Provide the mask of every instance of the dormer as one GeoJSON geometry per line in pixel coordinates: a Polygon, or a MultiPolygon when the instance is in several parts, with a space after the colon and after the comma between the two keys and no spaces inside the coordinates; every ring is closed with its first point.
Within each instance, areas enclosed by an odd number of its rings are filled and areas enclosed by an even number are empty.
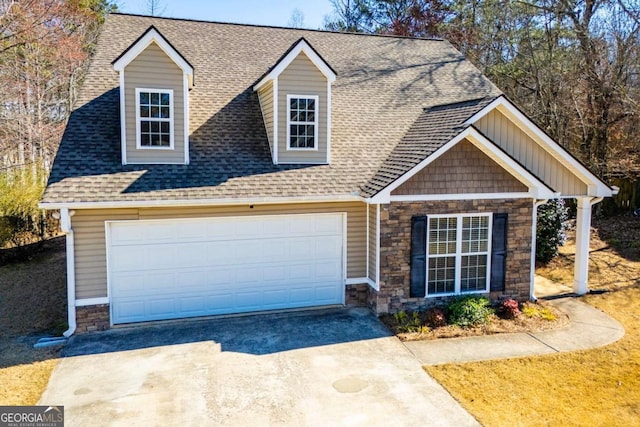
{"type": "Polygon", "coordinates": [[[112,63],[114,70],[119,72],[120,84],[121,151],[123,164],[189,164],[189,91],[193,86],[194,69],[191,65],[154,26],[151,26],[112,63]]]}
{"type": "Polygon", "coordinates": [[[258,95],[274,164],[330,164],[331,128],[331,86],[336,77],[336,73],[305,39],[301,38],[285,53],[254,87],[258,95]]]}

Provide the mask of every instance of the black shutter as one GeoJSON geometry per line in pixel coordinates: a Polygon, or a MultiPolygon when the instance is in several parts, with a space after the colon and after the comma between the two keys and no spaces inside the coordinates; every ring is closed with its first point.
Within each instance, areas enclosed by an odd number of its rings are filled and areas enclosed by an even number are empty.
{"type": "Polygon", "coordinates": [[[507,246],[507,232],[508,214],[505,213],[493,214],[492,248],[491,259],[491,272],[490,291],[505,291],[506,262],[507,246]]]}
{"type": "Polygon", "coordinates": [[[412,217],[411,232],[411,261],[410,272],[411,276],[410,281],[410,297],[424,297],[426,293],[426,216],[412,217]]]}

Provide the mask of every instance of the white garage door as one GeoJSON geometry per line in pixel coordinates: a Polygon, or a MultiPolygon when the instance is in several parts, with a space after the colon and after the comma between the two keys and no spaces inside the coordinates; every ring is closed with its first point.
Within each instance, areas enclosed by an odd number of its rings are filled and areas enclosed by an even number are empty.
{"type": "Polygon", "coordinates": [[[340,304],[344,302],[343,229],[343,214],[301,214],[299,215],[140,221],[107,222],[108,273],[113,324],[241,312],[340,304]]]}

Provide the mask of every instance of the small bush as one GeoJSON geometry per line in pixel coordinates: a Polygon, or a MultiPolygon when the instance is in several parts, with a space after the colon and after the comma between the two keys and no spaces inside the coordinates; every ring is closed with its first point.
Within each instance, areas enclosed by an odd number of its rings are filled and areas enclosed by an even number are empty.
{"type": "Polygon", "coordinates": [[[448,307],[450,315],[449,318],[450,323],[462,327],[468,327],[486,323],[493,312],[488,299],[484,297],[468,296],[453,301],[448,307]]]}
{"type": "Polygon", "coordinates": [[[558,247],[564,244],[566,240],[566,222],[568,218],[568,210],[563,199],[551,200],[545,204],[538,207],[536,230],[536,261],[546,264],[554,258],[558,253],[558,247]]]}
{"type": "Polygon", "coordinates": [[[445,314],[443,310],[439,308],[432,308],[427,310],[425,314],[425,322],[428,326],[432,328],[436,328],[446,326],[447,322],[445,314]]]}
{"type": "Polygon", "coordinates": [[[405,311],[400,311],[394,314],[394,319],[397,325],[396,328],[399,332],[403,333],[412,332],[427,332],[428,330],[427,326],[423,326],[420,316],[418,312],[412,312],[408,313],[405,311]]]}
{"type": "Polygon", "coordinates": [[[522,309],[522,313],[527,317],[532,318],[538,318],[549,321],[555,321],[558,317],[549,309],[536,304],[530,303],[525,303],[522,309]]]}
{"type": "Polygon", "coordinates": [[[508,299],[503,301],[500,305],[501,312],[505,318],[509,319],[513,319],[518,317],[522,314],[519,308],[519,302],[513,299],[508,299]]]}

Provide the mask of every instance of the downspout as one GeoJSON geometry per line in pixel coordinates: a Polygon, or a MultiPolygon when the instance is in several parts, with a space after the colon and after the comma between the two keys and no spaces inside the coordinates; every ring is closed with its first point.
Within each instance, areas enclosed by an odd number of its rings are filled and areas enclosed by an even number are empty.
{"type": "Polygon", "coordinates": [[[534,294],[535,274],[536,249],[537,227],[537,210],[539,206],[548,202],[548,199],[534,199],[533,203],[532,226],[532,236],[531,243],[532,241],[531,256],[530,279],[530,293],[529,297],[530,301],[536,301],[537,299],[534,294]]]}
{"type": "Polygon", "coordinates": [[[75,211],[71,211],[67,208],[60,208],[60,218],[61,230],[66,236],[66,257],[67,279],[68,322],[69,328],[62,334],[68,338],[75,332],[77,326],[76,321],[76,307],[75,302],[76,298],[75,287],[75,255],[74,232],[71,226],[71,218],[75,213],[75,211]]]}

